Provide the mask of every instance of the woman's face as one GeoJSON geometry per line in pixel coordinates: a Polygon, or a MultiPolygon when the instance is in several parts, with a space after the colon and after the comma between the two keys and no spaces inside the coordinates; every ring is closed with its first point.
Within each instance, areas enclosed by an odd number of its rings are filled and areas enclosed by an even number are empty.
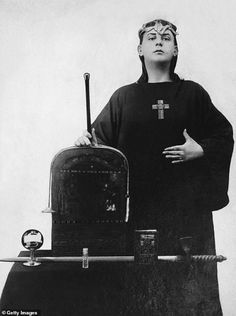
{"type": "Polygon", "coordinates": [[[138,47],[138,51],[139,55],[144,57],[145,64],[156,63],[170,63],[173,57],[177,55],[178,51],[176,44],[175,46],[174,36],[172,32],[168,29],[161,33],[157,32],[155,29],[151,29],[151,30],[144,33],[142,43],[138,47]]]}

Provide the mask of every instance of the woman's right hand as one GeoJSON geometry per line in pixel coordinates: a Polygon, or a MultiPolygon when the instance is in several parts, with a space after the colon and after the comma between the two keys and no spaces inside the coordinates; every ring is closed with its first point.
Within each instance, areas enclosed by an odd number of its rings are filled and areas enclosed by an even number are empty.
{"type": "Polygon", "coordinates": [[[77,147],[84,146],[88,146],[92,145],[97,146],[98,144],[95,132],[95,130],[93,127],[91,135],[86,129],[81,136],[75,141],[75,146],[79,146],[77,147]]]}

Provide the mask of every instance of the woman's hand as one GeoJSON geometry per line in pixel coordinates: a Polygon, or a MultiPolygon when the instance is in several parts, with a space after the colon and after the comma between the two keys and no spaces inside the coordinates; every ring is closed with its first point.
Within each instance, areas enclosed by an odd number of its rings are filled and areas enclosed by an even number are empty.
{"type": "Polygon", "coordinates": [[[81,147],[79,146],[88,146],[92,145],[97,146],[98,144],[95,132],[95,131],[94,127],[92,130],[92,134],[90,134],[86,129],[83,133],[82,136],[80,136],[77,140],[76,139],[75,146],[81,147]]]}
{"type": "Polygon", "coordinates": [[[204,154],[204,152],[202,148],[195,140],[190,137],[185,129],[183,133],[183,137],[184,135],[186,142],[184,143],[185,144],[172,146],[164,149],[163,153],[167,159],[172,159],[171,163],[178,163],[195,159],[202,157],[204,154]]]}

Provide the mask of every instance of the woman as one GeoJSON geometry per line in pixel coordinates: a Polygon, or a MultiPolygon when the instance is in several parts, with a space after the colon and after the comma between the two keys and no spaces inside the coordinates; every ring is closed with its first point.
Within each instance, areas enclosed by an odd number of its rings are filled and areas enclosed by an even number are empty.
{"type": "MultiPolygon", "coordinates": [[[[212,211],[222,208],[229,202],[227,197],[229,166],[233,147],[232,127],[223,115],[214,107],[208,94],[200,85],[192,81],[180,79],[174,71],[178,56],[177,33],[176,26],[167,21],[158,19],[147,23],[139,30],[138,54],[142,64],[142,74],[137,82],[120,88],[114,93],[106,106],[99,115],[93,125],[93,136],[86,132],[77,140],[76,145],[90,145],[90,140],[118,148],[128,159],[130,167],[130,199],[131,215],[130,222],[131,230],[139,228],[159,229],[159,254],[168,255],[181,253],[179,238],[186,236],[193,236],[192,254],[215,254],[214,232],[212,217],[212,211]]],[[[149,280],[148,290],[156,294],[144,302],[140,297],[135,301],[140,302],[139,314],[150,315],[157,313],[161,315],[222,315],[218,294],[216,264],[204,264],[186,270],[185,266],[168,265],[158,267],[158,283],[156,283],[155,272],[148,276],[149,280]],[[162,288],[161,305],[155,290],[157,287],[162,288]]]]}

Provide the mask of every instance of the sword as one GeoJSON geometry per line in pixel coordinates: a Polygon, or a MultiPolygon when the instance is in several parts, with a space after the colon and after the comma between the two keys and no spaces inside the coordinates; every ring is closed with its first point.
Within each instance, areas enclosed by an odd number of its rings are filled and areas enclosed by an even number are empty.
{"type": "MultiPolygon", "coordinates": [[[[89,268],[89,262],[134,262],[138,264],[150,264],[157,263],[157,261],[178,262],[222,262],[228,259],[221,255],[190,255],[190,251],[192,243],[191,237],[185,237],[180,239],[181,245],[186,255],[160,256],[151,248],[146,247],[144,253],[142,253],[142,247],[137,247],[139,253],[132,256],[88,256],[88,248],[82,248],[82,256],[59,256],[43,257],[35,255],[37,249],[39,249],[43,244],[44,239],[42,233],[35,229],[30,229],[23,234],[21,241],[23,246],[30,251],[29,256],[22,257],[0,258],[0,262],[21,262],[27,266],[37,266],[43,263],[75,263],[82,262],[82,268],[89,268]]],[[[149,243],[155,243],[156,231],[154,230],[148,230],[142,231],[136,231],[139,236],[137,240],[142,242],[143,245],[146,237],[149,243]]]]}

